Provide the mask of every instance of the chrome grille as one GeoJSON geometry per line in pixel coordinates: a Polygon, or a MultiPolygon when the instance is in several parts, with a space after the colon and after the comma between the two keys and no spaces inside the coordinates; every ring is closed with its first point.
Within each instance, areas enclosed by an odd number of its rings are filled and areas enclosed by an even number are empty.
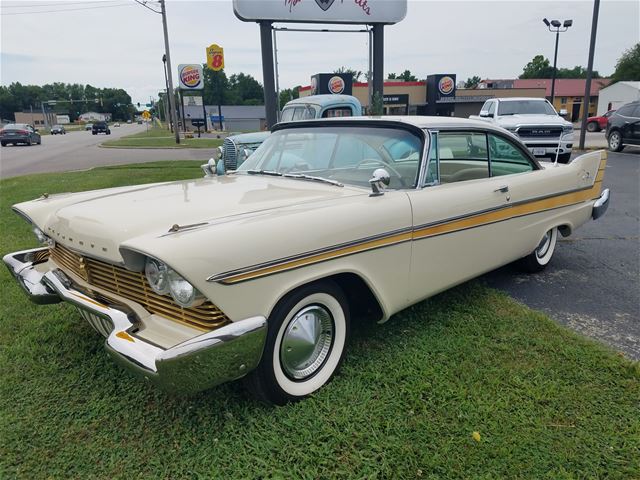
{"type": "Polygon", "coordinates": [[[521,127],[516,131],[520,137],[533,138],[559,138],[562,133],[562,127],[552,126],[529,126],[527,127],[521,127]]]}
{"type": "Polygon", "coordinates": [[[170,296],[160,295],[153,291],[143,273],[130,271],[122,267],[79,255],[57,243],[51,250],[51,258],[64,270],[69,271],[81,277],[90,284],[138,303],[151,313],[206,330],[214,329],[230,322],[227,316],[209,301],[193,307],[184,308],[176,304],[170,296]]]}
{"type": "Polygon", "coordinates": [[[107,319],[94,314],[79,308],[77,309],[80,314],[95,330],[106,338],[107,338],[112,331],[113,331],[114,327],[111,321],[107,319]]]}
{"type": "Polygon", "coordinates": [[[229,138],[225,138],[223,143],[224,157],[224,162],[226,170],[235,170],[237,167],[237,148],[234,142],[229,138]]]}

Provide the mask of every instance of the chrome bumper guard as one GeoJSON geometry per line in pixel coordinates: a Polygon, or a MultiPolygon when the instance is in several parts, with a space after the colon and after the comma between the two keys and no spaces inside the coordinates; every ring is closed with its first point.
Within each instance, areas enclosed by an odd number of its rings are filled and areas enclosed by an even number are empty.
{"type": "Polygon", "coordinates": [[[610,196],[610,189],[605,189],[601,194],[601,195],[594,203],[592,213],[592,218],[595,220],[604,215],[608,208],[610,196]]]}
{"type": "Polygon", "coordinates": [[[3,259],[9,270],[34,303],[45,304],[67,301],[83,311],[111,322],[113,327],[107,337],[105,347],[115,360],[130,370],[145,377],[167,391],[186,394],[197,392],[243,376],[256,367],[261,359],[266,336],[266,318],[259,316],[238,321],[195,337],[168,349],[164,349],[135,336],[138,321],[134,315],[117,306],[109,305],[88,296],[61,271],[56,269],[42,273],[36,270],[32,261],[35,253],[44,249],[40,248],[7,254],[3,259]]]}

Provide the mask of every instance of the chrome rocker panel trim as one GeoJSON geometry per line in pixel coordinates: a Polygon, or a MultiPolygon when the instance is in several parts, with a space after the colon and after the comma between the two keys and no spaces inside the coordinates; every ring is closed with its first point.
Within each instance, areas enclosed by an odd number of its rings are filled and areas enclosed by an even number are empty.
{"type": "Polygon", "coordinates": [[[592,213],[592,218],[595,220],[604,215],[607,210],[609,205],[610,193],[610,189],[604,189],[600,196],[594,203],[592,213]]]}
{"type": "Polygon", "coordinates": [[[67,301],[81,310],[108,320],[114,326],[105,341],[105,348],[117,362],[135,373],[143,376],[165,390],[174,393],[189,394],[209,388],[225,382],[241,378],[257,366],[261,359],[267,332],[266,317],[258,316],[238,321],[198,336],[167,349],[159,347],[135,336],[139,320],[133,315],[113,305],[107,305],[86,295],[59,270],[38,272],[28,260],[29,254],[43,249],[33,249],[5,255],[3,261],[33,302],[40,304],[67,301]]]}

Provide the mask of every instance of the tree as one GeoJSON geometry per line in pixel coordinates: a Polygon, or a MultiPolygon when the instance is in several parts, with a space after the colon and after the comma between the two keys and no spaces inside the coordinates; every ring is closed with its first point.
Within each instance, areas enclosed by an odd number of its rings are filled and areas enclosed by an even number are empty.
{"type": "Polygon", "coordinates": [[[299,98],[299,92],[300,86],[293,87],[295,88],[285,89],[280,91],[279,106],[280,110],[282,110],[285,104],[291,100],[299,98]]]}
{"type": "Polygon", "coordinates": [[[369,110],[369,115],[376,116],[382,116],[384,113],[384,103],[383,98],[379,91],[374,93],[371,106],[369,110]]]}
{"type": "Polygon", "coordinates": [[[359,82],[360,78],[363,74],[363,72],[342,66],[334,71],[333,73],[340,74],[351,74],[353,78],[353,82],[359,82]]]}
{"type": "Polygon", "coordinates": [[[414,82],[419,80],[416,76],[412,74],[410,70],[406,70],[400,74],[390,73],[387,78],[391,80],[399,80],[407,82],[414,82]]]}
{"type": "Polygon", "coordinates": [[[264,91],[262,86],[255,78],[250,75],[242,73],[234,74],[229,77],[229,95],[233,105],[262,105],[264,102],[264,91]]]}
{"type": "Polygon", "coordinates": [[[464,88],[469,89],[475,89],[481,81],[480,77],[476,75],[467,79],[464,85],[464,88]]]}
{"type": "Polygon", "coordinates": [[[625,51],[617,61],[614,73],[611,76],[614,82],[621,81],[636,81],[640,80],[640,43],[638,43],[625,51]]]}
{"type": "Polygon", "coordinates": [[[553,73],[553,67],[550,66],[549,60],[542,55],[537,55],[524,67],[523,72],[519,77],[521,79],[530,79],[551,78],[553,73]]]}

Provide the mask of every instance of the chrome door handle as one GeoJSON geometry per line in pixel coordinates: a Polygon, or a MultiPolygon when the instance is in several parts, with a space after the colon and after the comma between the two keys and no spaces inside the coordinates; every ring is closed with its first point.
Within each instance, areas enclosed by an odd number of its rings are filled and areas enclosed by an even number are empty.
{"type": "Polygon", "coordinates": [[[500,193],[505,193],[509,191],[509,187],[506,185],[504,185],[494,190],[495,193],[502,192],[500,193]]]}

